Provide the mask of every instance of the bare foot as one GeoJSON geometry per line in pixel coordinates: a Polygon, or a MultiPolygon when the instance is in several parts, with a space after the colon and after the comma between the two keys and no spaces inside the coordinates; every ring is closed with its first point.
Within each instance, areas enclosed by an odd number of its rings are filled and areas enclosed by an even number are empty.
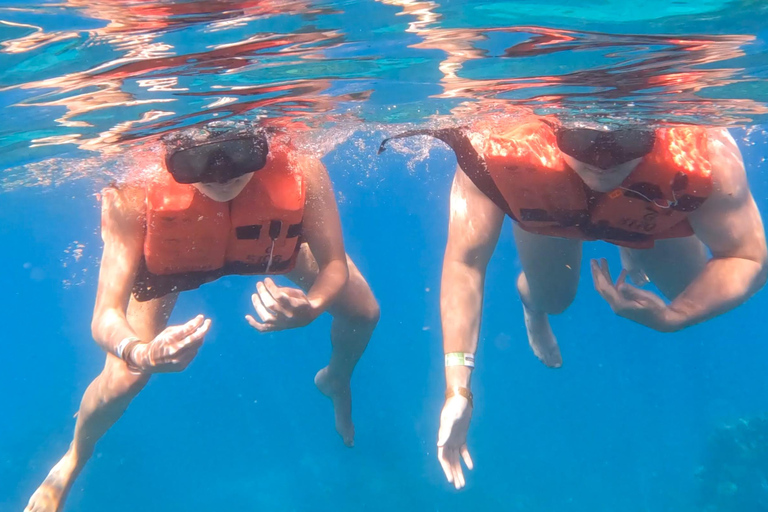
{"type": "Polygon", "coordinates": [[[335,416],[335,426],[337,431],[342,438],[345,445],[349,447],[354,447],[354,427],[351,415],[351,389],[349,380],[336,381],[330,376],[327,367],[320,370],[316,375],[314,381],[316,386],[321,392],[332,400],[335,416]]]}
{"type": "Polygon", "coordinates": [[[64,500],[76,476],[76,466],[73,455],[68,451],[62,459],[54,466],[38,489],[33,494],[24,512],[59,512],[63,507],[64,500]]]}
{"type": "Polygon", "coordinates": [[[562,356],[555,336],[551,329],[548,317],[545,313],[538,313],[530,312],[524,305],[524,315],[529,344],[537,357],[547,366],[551,368],[558,368],[562,366],[562,356]]]}

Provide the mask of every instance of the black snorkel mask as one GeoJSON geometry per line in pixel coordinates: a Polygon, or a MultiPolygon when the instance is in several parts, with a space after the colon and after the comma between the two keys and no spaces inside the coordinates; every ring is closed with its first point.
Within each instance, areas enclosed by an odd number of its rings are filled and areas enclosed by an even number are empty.
{"type": "Polygon", "coordinates": [[[556,132],[556,138],[559,149],[565,154],[581,162],[604,169],[608,169],[644,156],[652,151],[655,141],[655,131],[650,129],[627,128],[609,131],[587,128],[569,128],[557,127],[556,132]]]}
{"type": "Polygon", "coordinates": [[[207,129],[208,135],[201,143],[200,138],[182,135],[174,138],[168,145],[165,161],[167,170],[171,173],[175,181],[181,184],[204,183],[223,183],[252,172],[256,172],[265,166],[268,154],[268,143],[266,133],[261,130],[215,130],[207,129]]]}

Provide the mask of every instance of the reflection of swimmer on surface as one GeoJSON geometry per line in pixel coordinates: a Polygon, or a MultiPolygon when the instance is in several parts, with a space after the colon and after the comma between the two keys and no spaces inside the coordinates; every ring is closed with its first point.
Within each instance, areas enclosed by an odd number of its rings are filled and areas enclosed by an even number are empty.
{"type": "Polygon", "coordinates": [[[439,50],[445,53],[437,67],[443,75],[439,82],[443,87],[442,97],[473,96],[473,92],[483,91],[492,82],[463,78],[459,74],[464,64],[471,60],[483,58],[488,52],[481,48],[481,43],[488,39],[486,30],[467,28],[443,28],[438,25],[442,17],[439,13],[440,4],[432,1],[406,0],[378,0],[384,4],[402,7],[402,13],[414,17],[415,21],[410,23],[407,31],[417,35],[423,40],[410,47],[426,50],[439,50]]]}
{"type": "Polygon", "coordinates": [[[154,373],[183,371],[197,354],[212,323],[201,314],[182,325],[166,326],[179,292],[195,288],[228,274],[284,274],[303,289],[278,286],[269,278],[257,283],[252,299],[256,314],[245,318],[260,333],[305,326],[327,310],[334,316],[331,332],[332,352],[329,364],[317,373],[314,384],[333,401],[337,430],[347,446],[353,446],[354,430],[351,415],[350,377],[378,321],[379,307],[365,279],[345,254],[337,208],[328,174],[319,160],[299,153],[282,135],[269,138],[250,125],[223,129],[210,122],[204,129],[191,129],[165,141],[165,167],[140,184],[105,189],[102,202],[102,236],[104,244],[92,329],[95,341],[107,352],[105,368],[87,389],[81,403],[72,445],[31,498],[26,511],[60,511],[69,488],[93,452],[96,443],[118,419],[154,373]]]}
{"type": "MultiPolygon", "coordinates": [[[[274,73],[270,80],[246,88],[239,81],[215,80],[207,87],[198,83],[191,91],[186,77],[210,74],[231,76],[257,63],[263,68],[279,63],[284,66],[322,59],[325,50],[338,44],[342,37],[337,31],[308,28],[291,32],[250,32],[242,40],[222,42],[207,31],[190,47],[176,47],[165,35],[172,30],[225,28],[272,16],[299,16],[306,23],[326,9],[313,6],[312,0],[270,1],[144,2],[113,0],[96,4],[82,0],[68,0],[65,5],[79,10],[83,16],[107,22],[105,26],[79,31],[57,29],[52,31],[30,25],[32,32],[16,39],[0,42],[0,53],[25,53],[67,39],[83,39],[83,48],[101,47],[106,55],[115,55],[112,60],[100,62],[84,59],[71,72],[30,74],[28,80],[15,86],[25,89],[46,91],[19,102],[18,106],[64,110],[56,119],[56,123],[69,129],[59,134],[34,139],[35,146],[76,144],[81,148],[107,154],[121,152],[124,148],[120,143],[144,133],[147,123],[190,109],[180,102],[200,98],[192,108],[197,113],[202,107],[213,117],[221,110],[230,113],[256,108],[288,111],[306,107],[303,112],[317,113],[305,104],[329,105],[334,102],[361,101],[367,93],[328,95],[329,80],[301,78],[293,70],[288,74],[274,73]]],[[[280,112],[275,117],[292,113],[280,112]]]]}
{"type": "MultiPolygon", "coordinates": [[[[437,67],[442,74],[440,81],[442,91],[435,98],[467,98],[487,107],[487,103],[512,98],[517,106],[525,104],[552,112],[564,110],[564,102],[577,102],[580,109],[584,100],[594,107],[596,101],[607,101],[608,112],[618,99],[643,95],[655,98],[666,118],[673,110],[686,117],[698,115],[733,122],[732,113],[740,111],[754,115],[766,113],[766,107],[758,101],[747,99],[724,99],[702,98],[698,93],[703,89],[741,81],[745,70],[735,64],[756,36],[739,34],[713,34],[684,37],[653,34],[619,34],[572,30],[550,26],[523,25],[468,27],[457,27],[451,21],[452,3],[429,0],[377,0],[384,4],[402,8],[396,15],[404,15],[411,19],[405,32],[414,34],[421,39],[408,47],[443,52],[437,67]],[[548,55],[572,52],[599,52],[612,63],[608,68],[597,59],[574,60],[564,56],[556,74],[546,74],[553,70],[542,66],[548,55]],[[500,51],[499,43],[509,45],[500,51]]],[[[465,108],[478,109],[469,102],[452,108],[452,114],[462,116],[465,108]]],[[[466,15],[474,8],[467,6],[466,15]]]]}
{"type": "Polygon", "coordinates": [[[748,300],[766,281],[766,240],[761,217],[749,189],[739,149],[728,131],[682,125],[654,130],[646,127],[566,126],[537,118],[511,125],[498,121],[478,123],[468,129],[421,130],[401,135],[426,134],[442,139],[454,149],[459,163],[452,189],[448,241],[444,260],[441,291],[441,310],[446,362],[447,397],[441,416],[438,457],[449,481],[460,489],[465,483],[460,457],[471,470],[472,464],[465,441],[472,411],[470,377],[478,342],[486,266],[494,250],[505,214],[514,220],[514,234],[523,270],[516,284],[522,301],[529,342],[535,354],[549,367],[559,367],[563,361],[547,316],[562,313],[574,300],[578,284],[583,240],[604,240],[620,246],[624,270],[614,283],[605,260],[591,262],[594,285],[616,314],[661,332],[676,331],[725,313],[748,300]],[[650,279],[671,302],[626,282],[628,275],[637,283],[650,279]]]}
{"type": "Polygon", "coordinates": [[[79,8],[91,18],[106,20],[109,24],[99,30],[104,34],[113,34],[147,32],[156,32],[163,29],[169,29],[192,24],[222,22],[229,20],[240,22],[253,17],[262,17],[286,14],[310,15],[322,11],[312,6],[313,1],[301,0],[253,0],[237,1],[225,0],[182,2],[107,0],[96,5],[86,0],[67,0],[67,6],[79,8]]]}

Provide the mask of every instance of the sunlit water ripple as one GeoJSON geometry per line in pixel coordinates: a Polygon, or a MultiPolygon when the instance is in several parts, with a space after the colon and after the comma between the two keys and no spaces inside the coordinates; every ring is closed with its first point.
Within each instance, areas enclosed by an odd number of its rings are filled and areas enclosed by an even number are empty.
{"type": "Polygon", "coordinates": [[[74,0],[60,3],[0,4],[0,103],[4,112],[0,133],[0,184],[5,188],[35,184],[50,184],[109,168],[119,175],[120,165],[104,166],[104,161],[118,161],[127,147],[156,139],[160,133],[213,118],[240,117],[266,119],[277,125],[297,122],[324,129],[321,136],[304,142],[323,154],[356,131],[392,131],[416,124],[457,124],[477,115],[514,115],[523,109],[567,118],[589,116],[643,119],[653,123],[684,122],[725,125],[756,125],[766,120],[766,88],[763,82],[768,69],[764,27],[768,26],[768,3],[753,0],[647,1],[632,4],[621,0],[577,2],[563,0],[500,2],[473,1],[425,2],[402,0],[317,2],[308,0],[162,2],[74,0]]]}

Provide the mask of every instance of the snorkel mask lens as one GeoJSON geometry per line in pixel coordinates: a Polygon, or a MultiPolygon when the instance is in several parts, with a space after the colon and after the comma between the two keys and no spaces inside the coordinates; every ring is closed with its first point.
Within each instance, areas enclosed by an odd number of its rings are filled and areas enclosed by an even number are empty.
{"type": "Polygon", "coordinates": [[[214,140],[200,144],[190,141],[191,147],[181,143],[181,148],[168,152],[166,158],[166,167],[178,183],[185,184],[200,183],[225,182],[246,174],[260,170],[265,166],[268,153],[268,144],[266,136],[263,132],[251,133],[242,133],[213,136],[214,140]]]}
{"type": "Polygon", "coordinates": [[[636,129],[623,129],[612,131],[606,131],[584,128],[562,128],[557,131],[557,144],[561,151],[579,161],[605,169],[616,166],[647,155],[653,148],[655,140],[655,134],[654,130],[636,129]]]}

